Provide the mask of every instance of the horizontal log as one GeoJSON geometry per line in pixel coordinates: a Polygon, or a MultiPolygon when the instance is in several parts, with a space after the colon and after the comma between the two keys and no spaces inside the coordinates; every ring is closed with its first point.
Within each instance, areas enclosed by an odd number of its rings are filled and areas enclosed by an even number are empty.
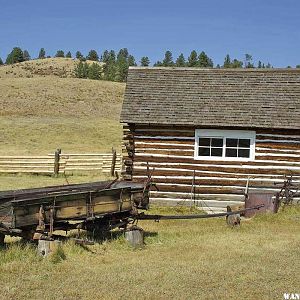
{"type": "MultiPolygon", "coordinates": [[[[220,185],[211,183],[206,185],[202,184],[203,185],[196,185],[192,186],[192,184],[174,183],[166,183],[156,182],[156,184],[158,188],[158,190],[166,191],[170,191],[175,190],[173,191],[191,192],[193,187],[194,189],[195,187],[196,193],[202,193],[200,192],[207,189],[210,190],[221,191],[225,191],[229,193],[244,194],[245,192],[245,186],[241,185],[242,184],[236,185],[220,185]]],[[[267,191],[272,191],[276,192],[280,191],[280,187],[279,189],[278,186],[271,185],[273,186],[254,186],[248,187],[252,189],[250,190],[267,191]]]]}
{"type": "MultiPolygon", "coordinates": [[[[83,154],[77,153],[64,153],[59,157],[70,157],[79,156],[86,157],[101,156],[99,157],[105,156],[112,157],[113,154],[111,153],[81,153],[83,154]]],[[[50,156],[55,156],[52,154],[47,154],[50,156]]],[[[118,157],[121,154],[117,154],[118,157]]]]}
{"type": "MultiPolygon", "coordinates": [[[[268,181],[272,180],[278,182],[284,181],[284,175],[262,174],[254,174],[248,173],[250,174],[227,173],[219,171],[201,171],[187,170],[183,171],[161,170],[155,169],[152,172],[152,179],[159,178],[179,178],[192,180],[195,171],[195,178],[201,179],[204,178],[218,178],[233,180],[231,179],[240,180],[247,180],[248,178],[252,181],[261,180],[261,181],[265,180],[268,181]]],[[[145,179],[147,176],[146,169],[142,170],[135,170],[134,178],[139,179],[145,179]]],[[[293,175],[294,180],[300,180],[300,174],[298,175],[293,175]]]]}
{"type": "Polygon", "coordinates": [[[143,154],[148,155],[153,155],[151,154],[158,155],[156,154],[167,155],[173,155],[181,157],[181,156],[185,156],[194,158],[194,150],[186,150],[174,149],[176,150],[168,149],[153,149],[155,148],[149,149],[142,149],[136,148],[135,151],[135,155],[143,154]]]}
{"type": "Polygon", "coordinates": [[[146,137],[152,137],[156,139],[158,137],[163,137],[161,138],[170,137],[177,137],[175,138],[181,137],[186,138],[184,137],[189,137],[194,138],[195,136],[195,131],[193,130],[162,130],[158,132],[159,131],[144,131],[136,130],[134,134],[135,139],[136,138],[148,136],[146,137]]]}
{"type": "Polygon", "coordinates": [[[260,152],[271,153],[276,153],[297,154],[299,155],[300,151],[300,149],[291,149],[287,148],[279,149],[264,147],[256,147],[255,150],[255,152],[260,153],[260,152]]]}
{"type": "Polygon", "coordinates": [[[255,159],[261,161],[261,160],[266,161],[273,161],[282,162],[280,161],[287,162],[296,162],[300,163],[300,155],[294,155],[292,156],[288,155],[284,156],[280,155],[257,155],[256,153],[255,159]]]}
{"type": "Polygon", "coordinates": [[[44,156],[22,156],[18,155],[14,156],[9,155],[7,156],[0,156],[0,159],[34,159],[32,160],[37,159],[50,159],[50,157],[48,156],[52,156],[54,160],[54,155],[52,154],[53,155],[44,156]]]}
{"type": "MultiPolygon", "coordinates": [[[[204,186],[202,187],[197,187],[197,193],[207,193],[222,194],[226,193],[227,194],[235,194],[242,195],[246,192],[244,188],[234,187],[229,187],[209,186],[204,186]]],[[[171,184],[167,184],[161,185],[163,184],[157,184],[159,191],[164,192],[183,192],[187,193],[187,192],[191,193],[191,186],[183,186],[171,184]]]]}
{"type": "Polygon", "coordinates": [[[258,160],[258,159],[251,161],[252,160],[247,161],[231,160],[233,161],[225,160],[196,160],[192,157],[179,156],[154,154],[150,154],[136,154],[134,160],[136,162],[157,162],[174,163],[196,165],[200,166],[203,165],[226,166],[235,167],[240,167],[247,166],[251,167],[255,166],[260,167],[273,167],[271,166],[278,167],[285,166],[289,168],[295,167],[300,168],[300,162],[289,161],[263,160],[258,160]]]}
{"type": "Polygon", "coordinates": [[[300,146],[299,142],[292,143],[280,142],[282,143],[277,142],[261,141],[256,141],[256,142],[255,146],[261,148],[265,147],[266,148],[279,149],[286,150],[284,149],[296,150],[300,150],[300,146]]]}
{"type": "Polygon", "coordinates": [[[194,151],[194,142],[193,144],[183,145],[185,144],[161,143],[157,142],[159,143],[136,143],[135,146],[135,150],[142,149],[147,149],[148,151],[152,149],[157,149],[174,150],[172,149],[179,150],[185,150],[194,151]]]}
{"type": "Polygon", "coordinates": [[[234,194],[224,194],[220,193],[218,194],[208,193],[210,194],[199,193],[191,194],[190,192],[184,193],[186,192],[167,192],[155,191],[151,191],[150,196],[152,198],[176,198],[181,200],[184,199],[188,199],[205,200],[225,201],[244,202],[245,200],[245,196],[244,194],[240,195],[234,194]]]}
{"type": "MultiPolygon", "coordinates": [[[[153,205],[168,206],[177,206],[175,207],[181,206],[185,206],[190,207],[195,204],[194,203],[190,201],[181,201],[178,199],[153,198],[152,200],[150,197],[150,203],[155,204],[153,205]]],[[[199,205],[197,202],[195,203],[199,210],[199,214],[202,211],[208,213],[219,213],[224,212],[226,211],[226,207],[212,207],[202,206],[200,202],[199,205]]]]}
{"type": "MultiPolygon", "coordinates": [[[[296,169],[284,168],[259,168],[255,167],[251,168],[240,168],[225,166],[201,165],[169,163],[163,163],[149,162],[149,166],[151,169],[155,167],[155,171],[172,171],[176,174],[177,172],[188,171],[192,170],[199,171],[220,172],[221,171],[225,173],[246,174],[248,175],[251,174],[254,176],[263,174],[272,175],[287,175],[291,174],[298,175],[300,174],[300,170],[296,169]]],[[[147,163],[143,162],[135,163],[134,168],[134,174],[137,175],[145,174],[147,163]]]]}
{"type": "MultiPolygon", "coordinates": [[[[211,177],[195,177],[195,179],[192,177],[186,178],[188,177],[180,177],[180,178],[173,176],[168,177],[158,176],[151,176],[152,180],[157,184],[163,183],[186,184],[190,184],[194,181],[194,185],[198,186],[205,185],[215,185],[224,186],[233,185],[243,187],[245,187],[248,181],[248,178],[233,178],[211,177]]],[[[278,179],[274,179],[268,178],[267,179],[261,178],[257,179],[251,178],[249,181],[249,187],[268,187],[275,188],[274,184],[275,182],[279,183],[283,183],[283,178],[278,179]]],[[[146,180],[148,176],[142,176],[138,178],[146,180]]],[[[296,184],[300,184],[300,180],[292,180],[296,184]]]]}
{"type": "Polygon", "coordinates": [[[39,173],[44,174],[52,174],[53,172],[53,170],[49,171],[51,170],[46,170],[38,169],[34,170],[30,169],[31,170],[19,169],[0,169],[0,173],[30,173],[35,174],[39,173]]]}

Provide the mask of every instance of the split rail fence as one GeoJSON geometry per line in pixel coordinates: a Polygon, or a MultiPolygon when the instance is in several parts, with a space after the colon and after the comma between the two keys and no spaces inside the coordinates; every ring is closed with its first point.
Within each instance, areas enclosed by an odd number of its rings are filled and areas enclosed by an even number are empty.
{"type": "Polygon", "coordinates": [[[51,174],[57,175],[65,173],[69,174],[83,172],[97,172],[109,175],[109,174],[113,175],[116,171],[120,173],[122,166],[122,159],[121,154],[117,154],[115,150],[111,153],[95,153],[73,154],[62,154],[59,148],[55,153],[46,155],[36,156],[0,156],[0,173],[26,173],[52,175],[51,174]]]}

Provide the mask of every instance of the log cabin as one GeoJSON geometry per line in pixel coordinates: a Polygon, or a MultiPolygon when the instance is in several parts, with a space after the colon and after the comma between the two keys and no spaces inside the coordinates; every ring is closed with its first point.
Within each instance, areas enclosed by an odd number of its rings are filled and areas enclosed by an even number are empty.
{"type": "Polygon", "coordinates": [[[151,191],[151,201],[171,205],[193,202],[207,211],[223,211],[227,205],[243,204],[246,186],[255,191],[278,191],[278,187],[274,183],[283,181],[285,175],[292,175],[295,182],[300,181],[300,69],[221,69],[141,67],[130,67],[128,75],[126,89],[121,115],[124,135],[123,160],[123,179],[145,181],[150,172],[159,190],[151,191]]]}

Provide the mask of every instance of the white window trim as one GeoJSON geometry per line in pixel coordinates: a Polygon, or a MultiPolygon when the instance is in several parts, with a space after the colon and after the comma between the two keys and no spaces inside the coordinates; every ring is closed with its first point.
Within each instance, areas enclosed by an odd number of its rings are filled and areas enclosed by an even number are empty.
{"type": "Polygon", "coordinates": [[[255,131],[237,130],[228,130],[206,129],[195,129],[195,137],[194,160],[209,160],[232,161],[251,161],[255,160],[255,145],[256,133],[255,131]],[[226,147],[225,138],[248,139],[250,139],[250,158],[234,157],[225,157],[225,151],[226,147]],[[223,157],[211,156],[198,156],[199,141],[199,137],[216,138],[223,138],[223,157]]]}

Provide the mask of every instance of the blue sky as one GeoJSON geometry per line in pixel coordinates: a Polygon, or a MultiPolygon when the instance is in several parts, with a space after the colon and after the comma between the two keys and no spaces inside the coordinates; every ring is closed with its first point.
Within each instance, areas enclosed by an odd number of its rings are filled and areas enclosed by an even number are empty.
{"type": "Polygon", "coordinates": [[[137,0],[72,0],[46,0],[42,1],[32,0],[21,1],[0,0],[0,56],[3,60],[15,45],[29,51],[32,57],[36,57],[40,48],[44,47],[48,55],[54,55],[57,49],[70,50],[73,54],[77,49],[86,55],[90,48],[101,52],[105,49],[119,49],[126,46],[138,61],[142,55],[149,56],[151,62],[162,60],[165,50],[171,50],[175,59],[182,51],[187,57],[192,50],[204,51],[212,58],[215,63],[223,64],[224,56],[228,53],[233,57],[243,59],[245,53],[251,53],[256,61],[268,62],[277,67],[295,66],[300,63],[300,0],[209,0],[205,1],[189,0],[184,1],[154,0],[147,1],[137,0]]]}

